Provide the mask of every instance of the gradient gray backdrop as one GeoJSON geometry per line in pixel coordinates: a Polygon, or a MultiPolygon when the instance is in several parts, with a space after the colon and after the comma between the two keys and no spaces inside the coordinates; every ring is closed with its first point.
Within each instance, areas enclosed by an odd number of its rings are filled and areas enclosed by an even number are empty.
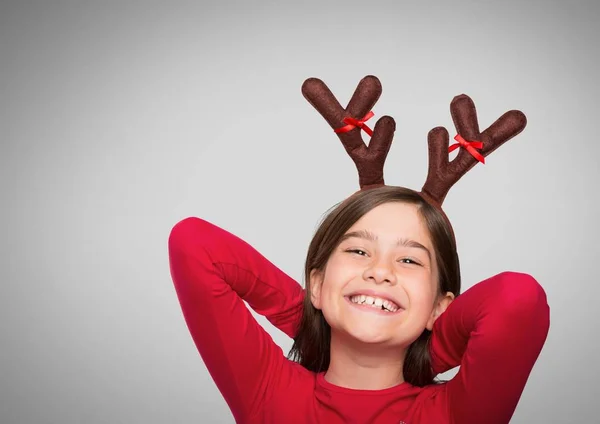
{"type": "MultiPolygon", "coordinates": [[[[168,270],[167,239],[172,226],[186,216],[200,216],[244,238],[290,275],[300,281],[305,252],[317,222],[328,208],[357,189],[357,172],[330,128],[300,94],[305,77],[321,77],[345,105],[361,77],[372,73],[382,80],[384,94],[374,109],[377,118],[388,113],[397,119],[397,131],[385,170],[388,183],[420,189],[427,172],[426,133],[439,124],[454,132],[448,106],[454,95],[466,93],[475,100],[483,129],[510,108],[521,109],[529,118],[526,130],[473,169],[449,194],[445,206],[457,232],[465,288],[506,269],[532,273],[546,289],[551,307],[551,332],[515,413],[512,423],[598,423],[598,280],[598,192],[600,148],[595,122],[599,119],[598,52],[600,7],[593,2],[519,1],[463,2],[327,2],[327,6],[295,2],[163,2],[3,1],[0,6],[0,118],[1,160],[0,423],[232,423],[232,416],[205,369],[185,325],[168,270]]],[[[287,353],[292,341],[260,319],[287,353]]]]}

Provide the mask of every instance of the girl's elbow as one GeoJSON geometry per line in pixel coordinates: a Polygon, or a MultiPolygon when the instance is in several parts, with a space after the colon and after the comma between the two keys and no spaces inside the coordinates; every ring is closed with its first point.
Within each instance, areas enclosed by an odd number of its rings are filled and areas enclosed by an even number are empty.
{"type": "Polygon", "coordinates": [[[499,275],[502,285],[501,297],[497,301],[502,302],[503,308],[503,312],[517,319],[521,322],[524,320],[531,320],[538,325],[549,325],[550,313],[546,293],[543,287],[534,277],[529,274],[517,272],[508,271],[499,275]]]}

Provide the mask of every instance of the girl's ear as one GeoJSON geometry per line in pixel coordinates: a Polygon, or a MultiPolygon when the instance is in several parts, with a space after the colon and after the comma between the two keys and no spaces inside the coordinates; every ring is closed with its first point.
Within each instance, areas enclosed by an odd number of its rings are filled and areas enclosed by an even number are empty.
{"type": "Polygon", "coordinates": [[[453,293],[448,292],[444,295],[439,296],[437,300],[431,315],[427,323],[426,328],[431,332],[434,324],[437,319],[447,308],[451,304],[455,297],[453,293]]]}
{"type": "Polygon", "coordinates": [[[313,269],[310,274],[310,288],[311,302],[316,309],[321,309],[321,292],[323,280],[322,273],[317,270],[318,269],[313,269]]]}

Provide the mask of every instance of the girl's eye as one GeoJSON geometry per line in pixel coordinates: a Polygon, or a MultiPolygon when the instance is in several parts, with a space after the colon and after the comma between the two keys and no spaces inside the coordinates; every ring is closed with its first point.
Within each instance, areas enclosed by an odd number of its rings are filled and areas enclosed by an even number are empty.
{"type": "Polygon", "coordinates": [[[402,262],[409,264],[420,265],[419,263],[410,258],[404,258],[399,261],[402,262]]]}
{"type": "Polygon", "coordinates": [[[366,256],[367,254],[363,250],[357,249],[349,249],[345,251],[351,253],[355,253],[361,256],[366,256]]]}

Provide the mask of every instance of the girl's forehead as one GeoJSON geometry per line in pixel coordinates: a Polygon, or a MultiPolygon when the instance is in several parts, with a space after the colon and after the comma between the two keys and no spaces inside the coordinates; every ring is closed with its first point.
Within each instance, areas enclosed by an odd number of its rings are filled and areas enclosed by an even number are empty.
{"type": "Polygon", "coordinates": [[[385,204],[371,210],[355,223],[345,234],[344,239],[346,239],[350,236],[357,237],[376,242],[391,242],[395,243],[399,240],[406,240],[415,241],[430,248],[431,244],[426,225],[416,206],[398,203],[399,204],[385,204]]]}
{"type": "Polygon", "coordinates": [[[426,229],[425,223],[416,205],[400,203],[387,203],[376,207],[364,215],[352,225],[349,231],[354,231],[358,229],[362,229],[374,232],[379,232],[382,237],[386,233],[399,231],[404,232],[419,233],[426,229]]]}

